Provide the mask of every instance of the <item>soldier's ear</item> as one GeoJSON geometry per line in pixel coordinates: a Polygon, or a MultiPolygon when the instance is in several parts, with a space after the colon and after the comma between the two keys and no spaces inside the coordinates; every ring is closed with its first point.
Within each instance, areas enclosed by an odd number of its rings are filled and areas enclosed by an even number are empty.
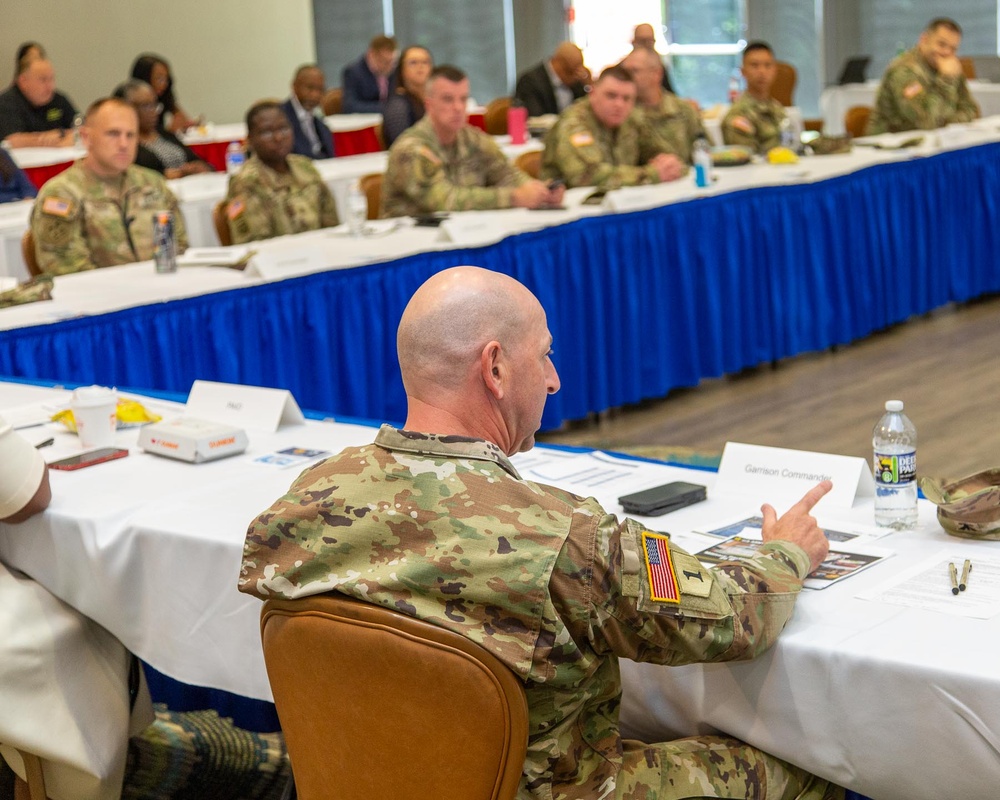
{"type": "Polygon", "coordinates": [[[500,343],[494,340],[486,344],[481,353],[480,362],[481,376],[489,392],[498,400],[503,399],[507,376],[507,370],[503,351],[500,343]]]}

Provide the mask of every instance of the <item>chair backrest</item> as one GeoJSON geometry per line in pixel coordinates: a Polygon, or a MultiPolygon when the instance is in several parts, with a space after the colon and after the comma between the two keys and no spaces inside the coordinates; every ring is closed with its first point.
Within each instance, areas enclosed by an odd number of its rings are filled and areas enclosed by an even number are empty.
{"type": "Polygon", "coordinates": [[[25,777],[23,781],[15,772],[15,781],[14,796],[15,800],[48,800],[43,773],[41,761],[38,756],[19,749],[14,748],[17,754],[21,759],[25,777]]]}
{"type": "Polygon", "coordinates": [[[542,151],[536,150],[523,153],[515,158],[515,166],[535,179],[539,178],[541,169],[542,151]]]}
{"type": "Polygon", "coordinates": [[[848,134],[856,138],[864,135],[867,127],[868,121],[872,111],[872,107],[861,105],[849,107],[845,113],[844,122],[844,127],[848,134]]]}
{"type": "Polygon", "coordinates": [[[797,81],[797,72],[794,66],[788,63],[780,61],[776,61],[776,76],[771,88],[771,95],[783,105],[787,107],[794,105],[794,92],[797,81]]]}
{"type": "Polygon", "coordinates": [[[968,80],[975,80],[977,76],[976,66],[974,60],[970,57],[961,57],[959,59],[964,76],[968,80]]]}
{"type": "Polygon", "coordinates": [[[382,189],[382,183],[383,177],[382,173],[372,173],[363,176],[359,180],[359,186],[366,196],[368,208],[367,219],[372,220],[379,219],[381,211],[382,189]]]}
{"type": "Polygon", "coordinates": [[[228,215],[227,211],[228,201],[224,198],[217,203],[213,208],[212,215],[213,224],[218,238],[221,245],[229,247],[232,243],[232,237],[228,222],[228,215]]]}
{"type": "Polygon", "coordinates": [[[506,135],[508,132],[507,119],[507,112],[511,105],[512,101],[512,97],[498,97],[491,101],[486,107],[484,114],[484,127],[487,134],[494,135],[506,135]]]}
{"type": "Polygon", "coordinates": [[[325,93],[321,101],[321,107],[325,116],[328,116],[342,113],[342,104],[343,92],[341,88],[332,88],[325,93]]]}
{"type": "Polygon", "coordinates": [[[23,233],[21,244],[22,256],[28,271],[32,277],[37,277],[43,273],[38,263],[33,233],[30,227],[23,233]]]}
{"type": "Polygon", "coordinates": [[[369,800],[373,798],[511,800],[517,795],[527,746],[527,708],[523,686],[509,669],[480,646],[458,634],[397,612],[335,594],[326,594],[294,600],[269,599],[262,608],[261,631],[265,661],[300,800],[369,800]]]}

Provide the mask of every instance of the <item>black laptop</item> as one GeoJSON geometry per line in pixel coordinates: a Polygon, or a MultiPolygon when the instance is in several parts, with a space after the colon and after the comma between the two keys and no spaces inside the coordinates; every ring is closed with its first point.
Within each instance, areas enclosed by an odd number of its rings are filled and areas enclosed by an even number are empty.
{"type": "Polygon", "coordinates": [[[839,78],[838,84],[841,85],[866,82],[865,72],[871,60],[871,56],[856,56],[847,60],[839,78]]]}

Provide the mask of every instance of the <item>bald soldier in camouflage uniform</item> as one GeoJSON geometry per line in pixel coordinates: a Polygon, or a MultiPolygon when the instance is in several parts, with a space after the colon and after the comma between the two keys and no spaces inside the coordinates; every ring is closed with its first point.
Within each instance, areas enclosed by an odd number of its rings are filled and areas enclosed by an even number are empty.
{"type": "Polygon", "coordinates": [[[185,223],[177,202],[160,174],[133,164],[137,143],[137,116],[132,106],[116,98],[96,101],[88,110],[81,134],[88,153],[85,157],[46,183],[41,189],[33,207],[31,224],[39,266],[43,272],[56,275],[152,259],[154,251],[154,213],[169,210],[173,215],[179,253],[188,247],[185,223]]]}
{"type": "Polygon", "coordinates": [[[773,50],[765,42],[751,42],[744,50],[741,70],[746,81],[746,90],[732,106],[724,118],[721,126],[723,141],[728,145],[742,145],[762,154],[781,144],[781,124],[787,116],[784,107],[769,94],[777,73],[773,50]]]}
{"type": "Polygon", "coordinates": [[[431,212],[526,207],[559,206],[563,195],[563,188],[550,189],[511,164],[490,136],[466,124],[466,109],[469,93],[469,82],[466,74],[452,65],[441,65],[431,72],[425,93],[426,116],[399,136],[390,148],[388,164],[382,186],[382,217],[391,217],[422,214],[431,212]]]}
{"type": "Polygon", "coordinates": [[[621,694],[618,657],[669,664],[751,658],[770,646],[790,616],[805,574],[819,563],[829,547],[808,511],[831,486],[821,483],[780,519],[765,505],[765,545],[751,561],[710,570],[661,535],[605,512],[596,501],[522,479],[507,456],[531,448],[547,395],[559,389],[544,312],[532,294],[510,277],[462,266],[434,275],[411,299],[400,323],[397,344],[409,408],[405,430],[383,426],[372,445],[350,448],[302,473],[287,493],[251,523],[245,545],[239,589],[257,596],[295,598],[333,591],[421,618],[463,635],[488,649],[524,681],[529,711],[528,748],[518,798],[545,800],[713,797],[750,798],[841,798],[844,791],[736,740],[708,735],[659,745],[621,739],[617,725],[621,694]]]}
{"type": "Polygon", "coordinates": [[[940,18],[932,21],[924,31],[915,47],[892,61],[883,76],[876,98],[875,108],[869,120],[866,133],[873,134],[919,129],[924,130],[939,128],[951,123],[967,122],[979,117],[979,109],[971,95],[956,52],[961,40],[961,29],[952,19],[940,18]]]}
{"type": "Polygon", "coordinates": [[[602,191],[614,190],[624,186],[658,183],[676,179],[685,173],[685,166],[664,140],[654,134],[634,110],[637,90],[633,76],[621,66],[612,66],[603,71],[588,96],[576,101],[561,114],[556,124],[546,136],[542,164],[542,179],[561,178],[569,187],[593,186],[602,191]]]}
{"type": "Polygon", "coordinates": [[[654,50],[644,47],[637,47],[621,62],[634,78],[637,88],[637,112],[642,122],[656,135],[663,139],[672,151],[688,165],[692,162],[693,143],[699,138],[708,139],[699,115],[690,103],[677,97],[673,92],[664,89],[662,83],[664,73],[663,62],[654,50]]]}

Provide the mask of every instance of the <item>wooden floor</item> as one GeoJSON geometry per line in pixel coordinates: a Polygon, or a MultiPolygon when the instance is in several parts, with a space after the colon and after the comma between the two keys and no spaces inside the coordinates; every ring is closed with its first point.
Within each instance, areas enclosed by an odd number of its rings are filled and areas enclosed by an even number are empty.
{"type": "Polygon", "coordinates": [[[610,449],[639,445],[658,445],[693,448],[699,451],[720,452],[727,440],[871,458],[871,431],[888,399],[901,399],[918,432],[918,473],[955,478],[991,466],[1000,466],[1000,296],[965,304],[949,306],[836,350],[799,356],[723,378],[703,381],[698,387],[673,391],[667,398],[605,413],[600,419],[567,425],[560,431],[539,436],[542,441],[610,449]]]}

